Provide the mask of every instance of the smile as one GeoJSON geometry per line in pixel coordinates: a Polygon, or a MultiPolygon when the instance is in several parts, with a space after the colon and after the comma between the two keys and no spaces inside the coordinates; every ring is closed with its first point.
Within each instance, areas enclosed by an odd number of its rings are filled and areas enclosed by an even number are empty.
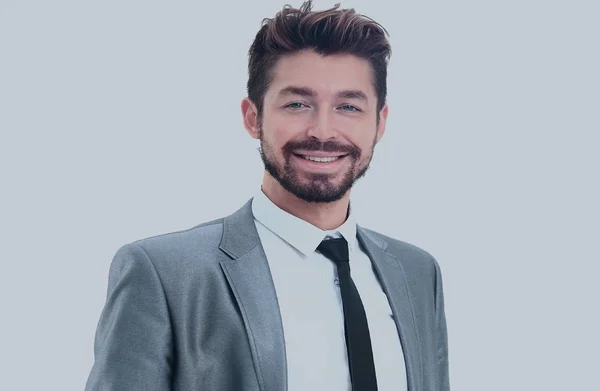
{"type": "Polygon", "coordinates": [[[331,162],[337,160],[343,156],[327,157],[318,157],[312,156],[298,155],[300,156],[307,160],[319,162],[331,162]]]}
{"type": "Polygon", "coordinates": [[[314,170],[327,170],[325,171],[335,170],[339,167],[348,155],[334,156],[317,156],[303,155],[292,153],[293,157],[295,158],[296,164],[299,164],[303,169],[311,171],[314,170]]]}

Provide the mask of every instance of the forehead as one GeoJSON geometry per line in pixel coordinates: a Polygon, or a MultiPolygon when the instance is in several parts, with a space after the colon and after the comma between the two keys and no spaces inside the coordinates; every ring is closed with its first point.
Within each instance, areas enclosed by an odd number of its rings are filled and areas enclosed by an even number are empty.
{"type": "Polygon", "coordinates": [[[348,90],[361,90],[370,97],[375,97],[372,69],[369,62],[365,59],[349,54],[320,55],[310,49],[293,54],[282,56],[277,62],[272,71],[272,76],[267,95],[275,95],[281,90],[291,85],[311,88],[320,95],[334,95],[337,91],[348,90]]]}

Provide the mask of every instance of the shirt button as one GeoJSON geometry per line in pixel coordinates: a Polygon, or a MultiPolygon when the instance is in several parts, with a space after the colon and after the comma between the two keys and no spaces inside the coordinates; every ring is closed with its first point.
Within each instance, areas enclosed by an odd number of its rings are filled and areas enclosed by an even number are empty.
{"type": "Polygon", "coordinates": [[[335,278],[337,279],[334,279],[334,282],[336,286],[340,286],[340,284],[339,279],[335,278]]]}

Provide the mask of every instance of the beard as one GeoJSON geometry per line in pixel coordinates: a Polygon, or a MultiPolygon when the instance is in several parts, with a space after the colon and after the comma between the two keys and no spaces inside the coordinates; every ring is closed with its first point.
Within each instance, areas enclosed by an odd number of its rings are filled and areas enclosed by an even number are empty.
{"type": "Polygon", "coordinates": [[[376,143],[374,139],[365,163],[359,166],[362,154],[361,150],[353,145],[341,145],[334,142],[321,142],[313,139],[302,141],[290,141],[284,145],[283,150],[284,163],[282,165],[277,162],[273,148],[265,141],[261,124],[259,123],[260,155],[266,171],[286,190],[303,201],[311,203],[328,203],[340,200],[352,188],[356,181],[366,174],[373,156],[376,143]],[[292,165],[291,160],[294,150],[336,152],[347,154],[345,158],[351,162],[345,172],[333,174],[325,173],[311,173],[301,172],[292,165]],[[342,174],[342,179],[338,184],[334,183],[335,177],[342,174]]]}

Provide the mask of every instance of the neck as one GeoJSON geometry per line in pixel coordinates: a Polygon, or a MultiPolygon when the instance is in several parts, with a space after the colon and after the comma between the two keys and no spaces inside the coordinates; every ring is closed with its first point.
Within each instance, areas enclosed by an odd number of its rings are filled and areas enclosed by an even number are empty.
{"type": "Polygon", "coordinates": [[[337,228],[343,224],[347,217],[350,195],[350,190],[345,194],[343,198],[337,201],[326,203],[310,203],[300,199],[282,187],[275,179],[265,172],[261,189],[266,196],[276,205],[283,210],[323,230],[331,230],[337,228]]]}

